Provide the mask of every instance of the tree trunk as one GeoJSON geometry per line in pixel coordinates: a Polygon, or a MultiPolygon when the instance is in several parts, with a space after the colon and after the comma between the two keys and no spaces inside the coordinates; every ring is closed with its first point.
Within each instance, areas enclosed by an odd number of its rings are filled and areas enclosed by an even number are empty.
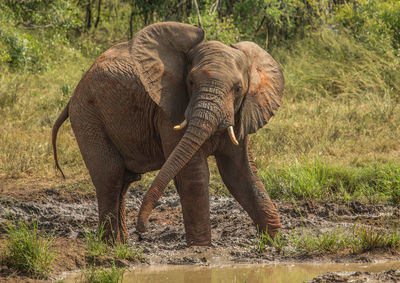
{"type": "Polygon", "coordinates": [[[130,15],[129,24],[129,39],[132,39],[133,37],[133,19],[135,15],[135,12],[132,8],[132,11],[130,15]]]}
{"type": "Polygon", "coordinates": [[[98,25],[100,20],[101,12],[101,4],[102,0],[98,0],[97,15],[96,21],[95,23],[95,27],[96,29],[98,25]]]}
{"type": "Polygon", "coordinates": [[[87,1],[86,10],[86,28],[88,31],[91,27],[92,23],[92,12],[91,7],[92,3],[91,0],[89,0],[87,1]]]}

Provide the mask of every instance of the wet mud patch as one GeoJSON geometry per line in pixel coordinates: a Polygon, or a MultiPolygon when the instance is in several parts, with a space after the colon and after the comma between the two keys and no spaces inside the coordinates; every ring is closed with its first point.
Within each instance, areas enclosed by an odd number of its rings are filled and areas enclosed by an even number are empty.
{"type": "MultiPolygon", "coordinates": [[[[280,252],[270,246],[262,253],[257,252],[255,246],[257,231],[248,215],[232,197],[210,196],[210,208],[212,232],[212,247],[186,247],[183,219],[178,195],[174,191],[168,190],[160,200],[151,215],[149,229],[140,235],[135,230],[136,218],[144,192],[131,189],[127,195],[127,222],[130,246],[142,248],[147,264],[153,265],[184,265],[207,266],[238,263],[252,264],[278,262],[346,262],[374,262],[378,260],[395,260],[400,258],[396,251],[378,250],[366,253],[356,253],[346,250],[339,253],[331,252],[296,253],[292,251],[280,252]]],[[[68,270],[82,269],[87,263],[85,256],[85,246],[83,242],[83,233],[85,229],[95,230],[97,225],[97,203],[92,193],[75,191],[71,192],[57,188],[54,193],[50,188],[36,188],[24,194],[23,187],[0,193],[0,223],[17,219],[27,221],[37,220],[40,229],[53,234],[56,239],[55,246],[57,259],[54,263],[55,274],[68,270]],[[70,253],[66,253],[58,247],[69,247],[70,253]]],[[[390,230],[399,225],[400,208],[395,206],[366,204],[355,201],[347,203],[293,202],[275,201],[281,217],[283,238],[293,232],[306,233],[317,233],[341,230],[348,232],[356,223],[377,229],[390,230]]],[[[4,230],[0,230],[0,238],[4,237],[4,230]]]]}
{"type": "Polygon", "coordinates": [[[372,283],[387,282],[400,282],[400,270],[389,270],[382,272],[375,273],[369,272],[362,272],[358,271],[354,272],[331,272],[318,276],[312,280],[306,282],[312,283],[341,282],[368,282],[372,283]]]}

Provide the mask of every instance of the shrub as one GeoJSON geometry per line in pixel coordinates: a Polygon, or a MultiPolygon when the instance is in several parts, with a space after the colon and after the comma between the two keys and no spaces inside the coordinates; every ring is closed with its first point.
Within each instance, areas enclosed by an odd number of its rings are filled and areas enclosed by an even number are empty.
{"type": "Polygon", "coordinates": [[[46,66],[45,65],[42,49],[38,41],[29,34],[21,32],[18,30],[12,29],[8,30],[0,26],[0,63],[6,64],[14,70],[26,70],[30,72],[35,72],[44,70],[46,66]]]}
{"type": "Polygon", "coordinates": [[[389,40],[396,49],[400,48],[400,2],[396,0],[379,1],[373,0],[358,0],[360,1],[346,2],[338,6],[335,15],[332,19],[332,22],[336,22],[340,24],[344,27],[352,31],[355,37],[366,42],[373,41],[377,38],[382,42],[389,40]]]}

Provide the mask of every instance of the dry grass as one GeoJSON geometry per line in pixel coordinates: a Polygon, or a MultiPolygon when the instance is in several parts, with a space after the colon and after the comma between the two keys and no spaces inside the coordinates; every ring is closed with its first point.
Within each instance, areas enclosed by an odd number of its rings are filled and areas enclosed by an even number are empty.
{"type": "MultiPolygon", "coordinates": [[[[296,168],[301,176],[312,165],[319,164],[323,167],[340,167],[357,170],[379,166],[389,163],[396,167],[400,167],[400,127],[400,107],[399,88],[400,84],[399,59],[390,54],[390,50],[371,50],[345,35],[341,35],[328,31],[324,31],[298,42],[293,49],[272,50],[273,55],[283,64],[286,80],[286,90],[283,105],[270,124],[252,136],[253,151],[258,166],[267,186],[271,185],[265,176],[272,172],[277,180],[283,179],[296,168]]],[[[7,68],[0,71],[0,81],[0,183],[4,183],[42,178],[55,185],[63,182],[54,168],[50,137],[52,125],[71,95],[74,88],[84,72],[95,58],[84,58],[78,51],[60,47],[57,52],[65,51],[58,61],[53,63],[52,67],[40,74],[10,72],[7,68]]],[[[60,130],[58,139],[59,161],[68,178],[74,180],[82,180],[86,183],[90,181],[68,121],[60,130]]],[[[211,164],[211,188],[217,194],[225,193],[213,161],[211,164]]],[[[152,180],[154,173],[146,174],[139,185],[145,189],[152,180]]],[[[387,179],[394,184],[391,189],[399,183],[395,180],[387,179]]],[[[343,174],[336,175],[339,182],[343,174]]],[[[388,178],[393,178],[393,174],[386,174],[388,178]]]]}

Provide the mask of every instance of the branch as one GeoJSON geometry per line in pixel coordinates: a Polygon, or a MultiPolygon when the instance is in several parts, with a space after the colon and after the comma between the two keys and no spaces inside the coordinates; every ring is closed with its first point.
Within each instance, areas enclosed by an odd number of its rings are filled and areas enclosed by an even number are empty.
{"type": "Polygon", "coordinates": [[[198,19],[198,23],[201,28],[202,26],[201,18],[198,6],[197,0],[194,0],[195,8],[197,15],[198,19]]]}
{"type": "Polygon", "coordinates": [[[98,0],[98,3],[97,16],[95,24],[95,28],[97,28],[98,25],[100,20],[101,12],[101,1],[103,0],[98,0]]]}
{"type": "Polygon", "coordinates": [[[219,5],[219,0],[216,0],[211,6],[209,13],[211,14],[215,13],[218,9],[219,5]]]}
{"type": "Polygon", "coordinates": [[[258,35],[257,34],[261,28],[266,18],[265,14],[264,16],[258,27],[255,31],[254,35],[258,35]]]}
{"type": "Polygon", "coordinates": [[[36,25],[29,23],[22,22],[18,22],[15,26],[22,25],[26,28],[29,29],[42,29],[52,27],[54,27],[54,25],[52,24],[43,25],[39,26],[41,25],[36,25]]]}

